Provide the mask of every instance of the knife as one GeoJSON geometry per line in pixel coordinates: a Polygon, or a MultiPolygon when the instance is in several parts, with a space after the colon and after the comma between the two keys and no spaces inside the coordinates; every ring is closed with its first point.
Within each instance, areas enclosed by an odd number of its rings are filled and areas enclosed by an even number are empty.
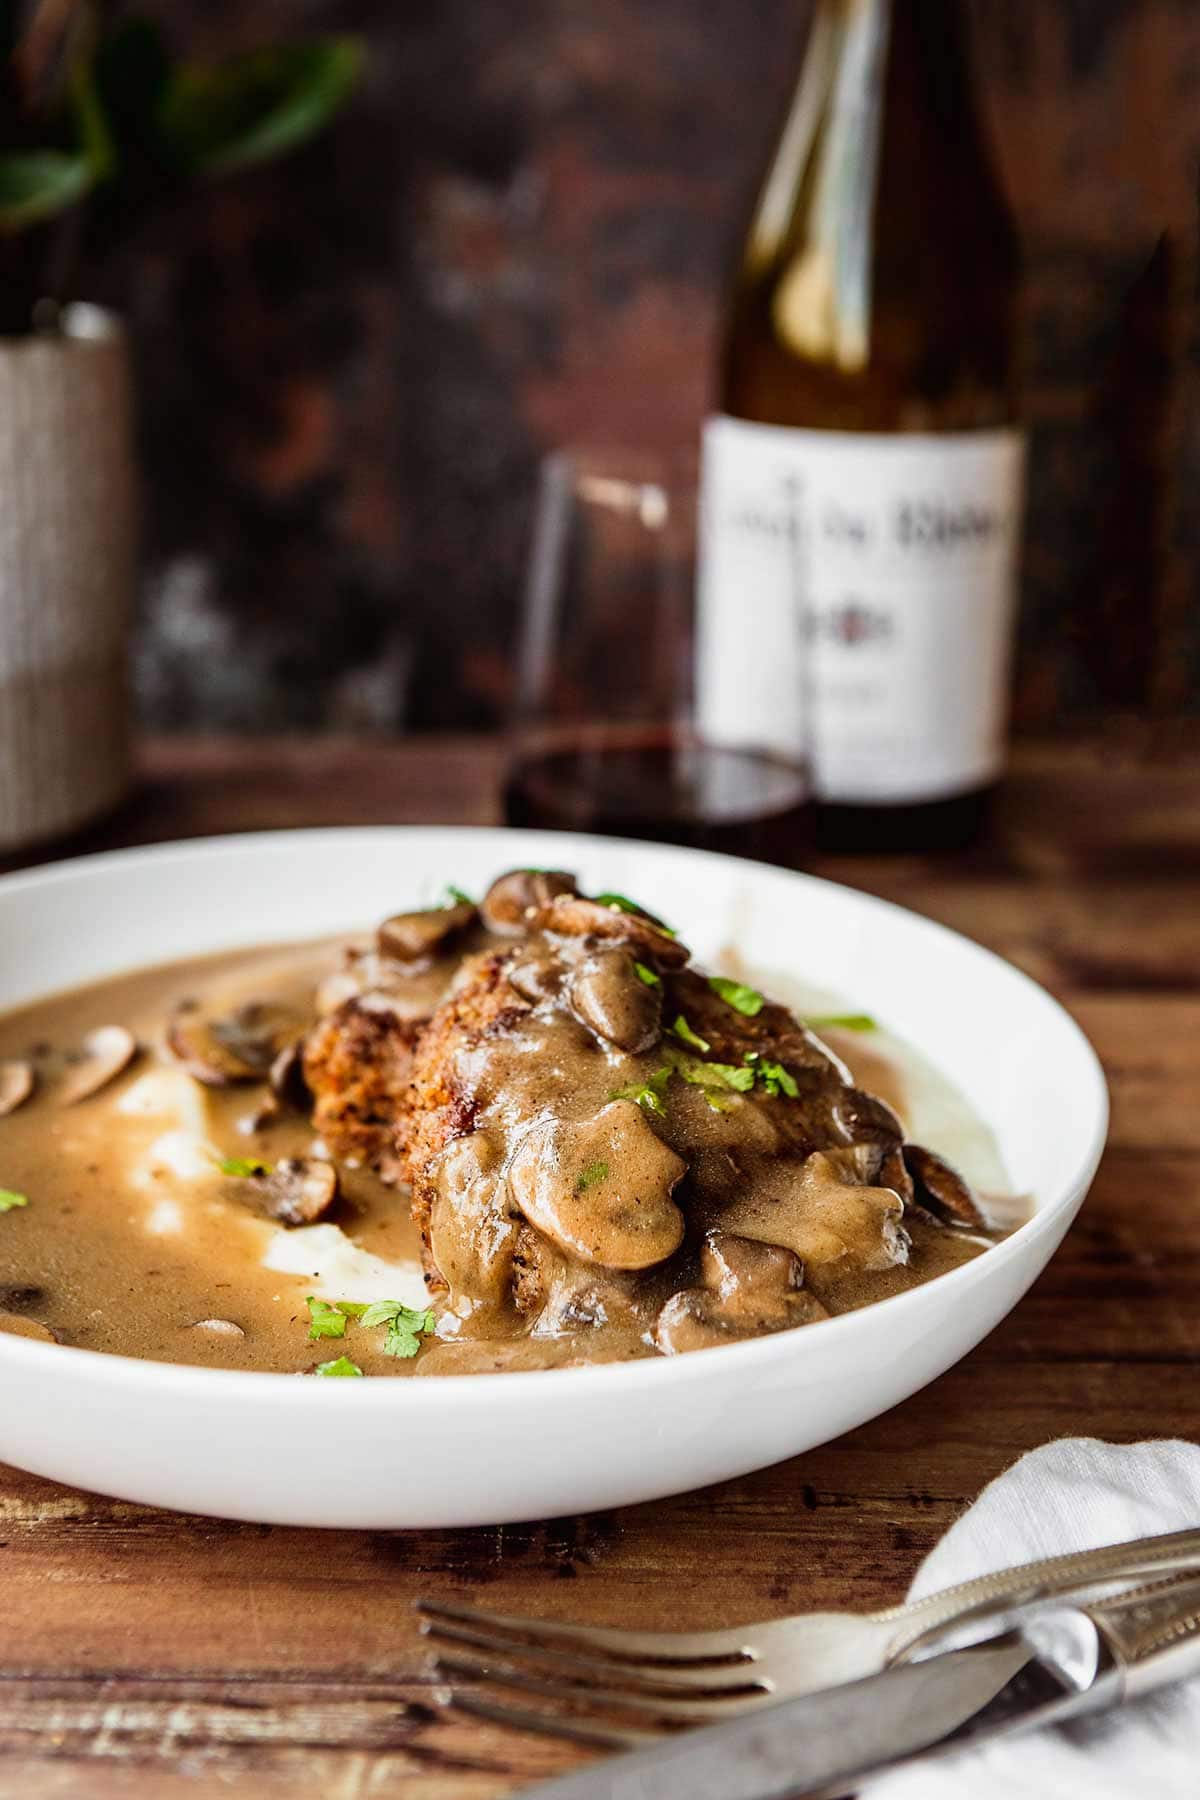
{"type": "Polygon", "coordinates": [[[523,1791],[526,1800],[836,1800],[863,1779],[923,1755],[938,1754],[1005,1733],[1058,1722],[1120,1703],[1190,1674],[1200,1674],[1200,1579],[1193,1577],[1142,1587],[1101,1604],[1061,1606],[980,1626],[988,1635],[970,1643],[939,1649],[875,1675],[755,1711],[733,1720],[683,1734],[523,1791]]]}

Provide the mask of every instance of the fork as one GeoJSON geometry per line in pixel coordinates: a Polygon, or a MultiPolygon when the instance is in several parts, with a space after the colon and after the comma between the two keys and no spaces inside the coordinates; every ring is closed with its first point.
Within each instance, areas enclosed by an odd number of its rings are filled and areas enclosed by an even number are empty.
{"type": "Polygon", "coordinates": [[[425,1634],[437,1641],[485,1653],[482,1659],[439,1653],[434,1672],[450,1679],[498,1686],[573,1708],[568,1714],[492,1701],[452,1689],[449,1705],[476,1716],[605,1748],[633,1747],[676,1727],[716,1720],[875,1672],[906,1656],[942,1626],[1072,1593],[1081,1597],[1112,1589],[1115,1583],[1200,1569],[1200,1528],[1052,1557],[976,1578],[908,1604],[873,1613],[817,1612],[708,1632],[645,1632],[613,1627],[589,1627],[497,1614],[421,1598],[415,1603],[425,1634]],[[613,1713],[638,1720],[636,1725],[613,1721],[613,1713]]]}

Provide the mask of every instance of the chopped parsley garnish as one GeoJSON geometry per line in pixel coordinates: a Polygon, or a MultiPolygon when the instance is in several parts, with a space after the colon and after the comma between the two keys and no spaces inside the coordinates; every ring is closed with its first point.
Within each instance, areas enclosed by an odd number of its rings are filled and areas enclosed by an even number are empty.
{"type": "Polygon", "coordinates": [[[447,907],[460,904],[474,906],[476,903],[469,894],[453,884],[447,883],[445,889],[446,900],[442,904],[447,907]]]}
{"type": "MultiPolygon", "coordinates": [[[[435,1328],[437,1315],[431,1310],[414,1310],[397,1301],[385,1300],[371,1303],[344,1301],[333,1303],[309,1295],[307,1302],[310,1320],[309,1340],[344,1337],[349,1319],[358,1321],[365,1330],[387,1326],[387,1335],[383,1347],[384,1354],[406,1358],[416,1355],[420,1347],[420,1335],[431,1333],[435,1328]]],[[[340,1375],[359,1375],[363,1372],[344,1357],[336,1364],[323,1365],[317,1373],[340,1375]]]]}
{"type": "Polygon", "coordinates": [[[732,1096],[723,1096],[706,1089],[703,1092],[704,1099],[710,1110],[717,1113],[727,1113],[736,1106],[737,1102],[732,1096]]]}
{"type": "Polygon", "coordinates": [[[661,977],[652,969],[642,962],[635,960],[634,969],[639,980],[648,987],[656,987],[661,986],[661,977]]]}
{"type": "Polygon", "coordinates": [[[236,1178],[250,1178],[271,1174],[271,1165],[257,1158],[220,1157],[217,1161],[217,1167],[223,1175],[236,1178]]]}
{"type": "Polygon", "coordinates": [[[856,1014],[837,1014],[809,1016],[804,1021],[807,1027],[816,1030],[832,1028],[861,1032],[871,1032],[879,1029],[878,1022],[870,1015],[860,1013],[856,1014]]]}
{"type": "Polygon", "coordinates": [[[671,1072],[670,1067],[662,1067],[644,1082],[636,1082],[616,1091],[610,1096],[610,1100],[632,1100],[648,1112],[665,1118],[664,1096],[671,1072]]]}
{"type": "Polygon", "coordinates": [[[363,1370],[346,1356],[342,1355],[336,1359],[318,1364],[315,1370],[316,1376],[341,1378],[348,1377],[363,1378],[363,1370]]]}
{"type": "Polygon", "coordinates": [[[664,1051],[670,1071],[678,1075],[688,1083],[707,1089],[730,1089],[744,1094],[754,1086],[755,1070],[750,1067],[733,1065],[714,1061],[704,1061],[677,1051],[672,1045],[664,1045],[664,1051]]]}
{"type": "Polygon", "coordinates": [[[746,1017],[756,1017],[766,1003],[764,995],[752,987],[725,977],[716,976],[709,978],[708,986],[729,1006],[746,1017]]]}
{"type": "Polygon", "coordinates": [[[625,896],[614,892],[607,892],[595,896],[595,904],[610,907],[628,914],[639,916],[646,919],[665,935],[671,938],[677,937],[677,932],[648,911],[625,896]]]}
{"type": "Polygon", "coordinates": [[[25,1194],[12,1190],[0,1189],[0,1214],[17,1209],[26,1207],[30,1204],[28,1198],[25,1194]]]}
{"type": "Polygon", "coordinates": [[[347,1313],[339,1306],[309,1295],[306,1300],[310,1321],[308,1336],[310,1341],[326,1338],[340,1338],[344,1336],[347,1328],[347,1313]]]}
{"type": "Polygon", "coordinates": [[[799,1089],[795,1079],[783,1065],[777,1062],[761,1060],[758,1065],[758,1073],[768,1094],[777,1097],[782,1094],[789,1098],[794,1099],[798,1097],[799,1089]]]}
{"type": "Polygon", "coordinates": [[[361,1323],[365,1330],[385,1325],[388,1329],[383,1348],[384,1354],[399,1358],[415,1357],[420,1348],[420,1336],[432,1333],[436,1325],[436,1314],[430,1309],[412,1309],[397,1301],[383,1300],[367,1306],[361,1317],[361,1323]]]}
{"type": "Polygon", "coordinates": [[[782,1064],[763,1058],[758,1051],[750,1051],[745,1054],[743,1061],[751,1067],[756,1078],[761,1080],[767,1093],[775,1098],[782,1094],[789,1098],[798,1098],[799,1088],[794,1078],[782,1064]]]}
{"type": "Polygon", "coordinates": [[[585,1167],[577,1179],[575,1186],[575,1192],[581,1193],[607,1178],[611,1169],[607,1162],[598,1160],[585,1167]]]}
{"type": "Polygon", "coordinates": [[[703,1053],[707,1053],[711,1047],[710,1043],[694,1031],[688,1023],[684,1015],[680,1014],[676,1018],[671,1028],[673,1034],[683,1042],[703,1053]]]}

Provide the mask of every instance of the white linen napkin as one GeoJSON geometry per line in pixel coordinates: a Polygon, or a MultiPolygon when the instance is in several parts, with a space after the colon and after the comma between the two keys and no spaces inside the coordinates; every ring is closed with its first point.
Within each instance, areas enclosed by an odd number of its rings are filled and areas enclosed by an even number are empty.
{"type": "MultiPolygon", "coordinates": [[[[1200,1525],[1200,1446],[1168,1439],[1119,1447],[1093,1439],[1061,1439],[1027,1454],[990,1485],[924,1561],[910,1589],[910,1600],[1012,1564],[1200,1525]]],[[[1197,1800],[1200,1795],[1200,1679],[1168,1688],[1106,1716],[1028,1734],[911,1766],[870,1783],[862,1792],[872,1800],[1084,1800],[1197,1800]]]]}

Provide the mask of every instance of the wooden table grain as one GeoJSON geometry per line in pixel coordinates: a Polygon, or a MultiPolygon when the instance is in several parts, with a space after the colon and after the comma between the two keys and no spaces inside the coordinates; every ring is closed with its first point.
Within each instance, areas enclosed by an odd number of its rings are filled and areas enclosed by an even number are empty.
{"type": "MultiPolygon", "coordinates": [[[[1119,1440],[1200,1430],[1200,748],[1132,731],[1102,740],[1021,747],[990,844],[962,859],[822,859],[818,871],[897,900],[987,943],[1047,985],[1075,1014],[1102,1054],[1115,1101],[1110,1145],[1091,1197],[1059,1255],[1027,1298],[977,1350],[933,1386],[871,1424],[788,1464],[703,1492],[617,1512],[475,1530],[325,1534],[182,1517],[74,1492],[0,1467],[0,1800],[152,1800],[319,1795],[324,1800],[494,1800],[573,1762],[578,1752],[439,1713],[427,1655],[409,1610],[414,1595],[467,1596],[504,1609],[649,1626],[703,1626],[817,1606],[871,1607],[898,1599],[919,1560],[982,1486],[1021,1453],[1066,1432],[1119,1440]]],[[[368,821],[488,822],[494,815],[496,749],[488,741],[432,740],[401,744],[163,740],[146,747],[138,793],[121,815],[58,853],[224,830],[368,821]]]]}

